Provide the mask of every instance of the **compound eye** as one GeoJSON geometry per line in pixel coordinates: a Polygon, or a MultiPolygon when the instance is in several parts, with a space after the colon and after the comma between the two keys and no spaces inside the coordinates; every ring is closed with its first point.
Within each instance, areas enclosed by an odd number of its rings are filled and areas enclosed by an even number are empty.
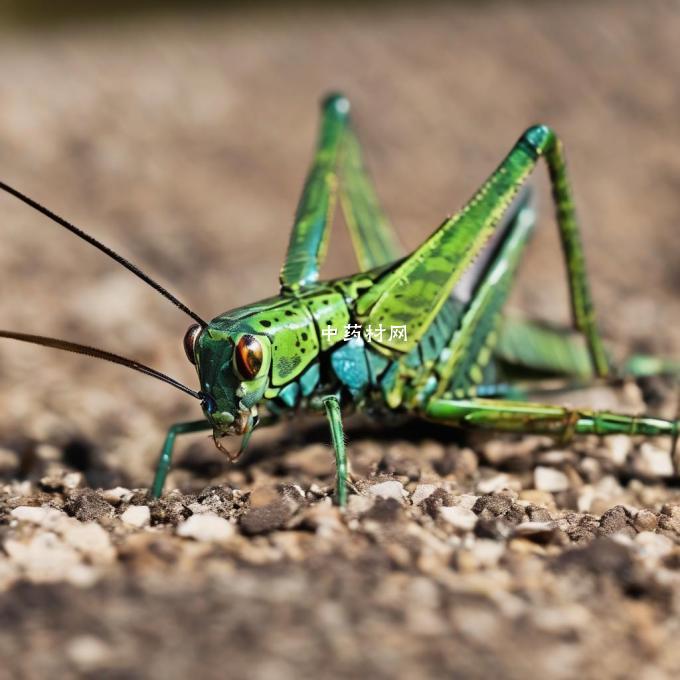
{"type": "Polygon", "coordinates": [[[250,380],[256,377],[261,368],[263,360],[263,350],[260,341],[255,337],[246,333],[239,340],[236,346],[234,356],[236,370],[242,379],[246,380],[250,380]]]}
{"type": "Polygon", "coordinates": [[[183,344],[184,350],[188,359],[192,364],[196,365],[195,350],[197,341],[202,329],[200,325],[196,324],[190,326],[184,337],[183,344]]]}

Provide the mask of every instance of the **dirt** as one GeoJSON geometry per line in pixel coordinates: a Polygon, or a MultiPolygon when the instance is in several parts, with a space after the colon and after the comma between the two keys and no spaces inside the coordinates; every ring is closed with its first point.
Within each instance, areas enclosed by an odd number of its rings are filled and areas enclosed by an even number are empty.
{"type": "MultiPolygon", "coordinates": [[[[199,417],[196,403],[164,385],[104,364],[3,340],[0,359],[0,678],[83,677],[333,677],[672,678],[680,673],[680,494],[669,442],[587,438],[565,446],[545,438],[483,438],[411,421],[382,424],[354,418],[347,432],[356,488],[345,513],[332,506],[333,463],[324,424],[306,418],[256,434],[246,460],[228,466],[206,436],[180,438],[166,496],[155,502],[146,493],[164,431],[171,422],[199,417]]],[[[638,349],[680,357],[680,309],[677,232],[680,215],[680,88],[677,2],[493,3],[355,8],[202,12],[6,30],[0,42],[0,155],[4,179],[85,228],[142,266],[205,317],[274,293],[293,212],[316,132],[317,101],[330,87],[348,93],[378,188],[407,248],[413,247],[471,194],[527,125],[544,120],[561,132],[569,156],[599,318],[617,357],[638,349]]],[[[107,260],[8,197],[1,198],[0,327],[91,343],[142,360],[193,386],[196,378],[180,347],[189,319],[107,260]]],[[[563,274],[544,180],[538,179],[544,218],[514,295],[513,305],[541,318],[567,319],[563,274]]],[[[654,380],[566,396],[566,401],[672,417],[678,407],[672,384],[654,380]]],[[[331,241],[328,275],[352,272],[351,247],[339,228],[331,241]]]]}

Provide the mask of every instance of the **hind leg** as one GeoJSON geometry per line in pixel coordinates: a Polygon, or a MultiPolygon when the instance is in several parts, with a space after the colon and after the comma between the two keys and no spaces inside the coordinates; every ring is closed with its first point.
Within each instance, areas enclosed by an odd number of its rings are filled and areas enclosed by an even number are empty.
{"type": "Polygon", "coordinates": [[[598,411],[499,399],[436,399],[428,402],[424,416],[435,421],[458,426],[479,428],[499,431],[553,435],[567,441],[575,435],[586,434],[607,435],[620,434],[649,436],[667,436],[677,439],[680,428],[680,421],[641,416],[628,415],[605,411],[598,411]]]}

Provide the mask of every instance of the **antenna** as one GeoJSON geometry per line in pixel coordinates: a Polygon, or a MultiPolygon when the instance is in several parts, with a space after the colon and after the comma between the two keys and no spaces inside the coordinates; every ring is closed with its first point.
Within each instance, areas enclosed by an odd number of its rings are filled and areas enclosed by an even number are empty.
{"type": "Polygon", "coordinates": [[[138,362],[97,348],[48,337],[0,330],[0,337],[62,350],[88,356],[124,366],[162,381],[199,400],[203,400],[203,394],[193,390],[172,378],[158,371],[138,362]]]}
{"type": "Polygon", "coordinates": [[[135,265],[104,244],[71,223],[4,182],[0,181],[0,189],[8,193],[58,224],[99,250],[124,267],[150,286],[197,322],[204,328],[209,324],[166,289],[154,280],[135,265]]]}

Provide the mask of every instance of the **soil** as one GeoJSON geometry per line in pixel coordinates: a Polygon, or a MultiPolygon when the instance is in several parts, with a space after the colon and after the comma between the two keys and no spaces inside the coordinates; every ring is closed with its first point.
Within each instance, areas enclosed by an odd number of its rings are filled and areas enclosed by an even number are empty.
{"type": "MultiPolygon", "coordinates": [[[[145,494],[164,432],[172,422],[199,417],[196,403],[164,385],[121,368],[3,340],[0,359],[0,677],[186,678],[436,677],[473,678],[673,678],[680,672],[680,490],[669,442],[587,438],[565,445],[543,438],[481,437],[411,421],[391,425],[352,419],[347,435],[356,488],[345,513],[332,506],[333,464],[324,423],[305,418],[256,434],[248,458],[230,466],[201,434],[180,440],[166,495],[154,502],[145,494]]],[[[316,133],[318,99],[331,88],[348,93],[377,187],[407,249],[414,247],[471,194],[529,123],[551,123],[566,142],[600,322],[616,356],[639,350],[680,357],[680,309],[677,228],[680,218],[680,18],[676,2],[655,0],[644,3],[466,3],[362,8],[217,11],[6,28],[0,41],[0,154],[2,178],[86,229],[137,263],[205,317],[274,294],[293,214],[316,133]]],[[[195,386],[180,344],[189,319],[113,263],[9,197],[0,197],[4,248],[0,249],[0,327],[85,342],[136,358],[195,386]]],[[[544,216],[512,301],[533,317],[567,319],[564,277],[543,174],[537,180],[544,216]]],[[[678,405],[672,383],[648,381],[564,396],[567,402],[673,417],[678,405]]],[[[331,241],[327,275],[347,274],[355,268],[348,239],[338,228],[331,241]]]]}

